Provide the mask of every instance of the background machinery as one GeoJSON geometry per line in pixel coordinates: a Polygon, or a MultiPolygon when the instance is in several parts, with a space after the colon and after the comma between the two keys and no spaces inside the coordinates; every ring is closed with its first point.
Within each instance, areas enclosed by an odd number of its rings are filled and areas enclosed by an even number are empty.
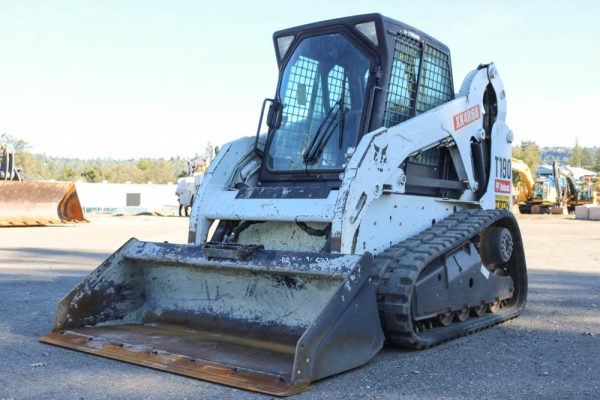
{"type": "Polygon", "coordinates": [[[533,196],[533,189],[535,182],[535,180],[527,164],[523,161],[518,159],[512,158],[512,162],[511,164],[513,173],[517,174],[515,177],[516,181],[514,201],[517,203],[520,213],[530,213],[531,204],[530,203],[533,196]]]}
{"type": "Polygon", "coordinates": [[[20,226],[43,225],[63,223],[86,222],[74,184],[69,182],[58,182],[23,180],[21,171],[15,166],[15,153],[8,147],[0,146],[0,227],[7,226],[20,226]]]}
{"type": "Polygon", "coordinates": [[[578,202],[579,194],[579,190],[577,186],[577,182],[569,168],[561,166],[555,161],[553,164],[553,169],[560,178],[555,181],[561,182],[559,189],[561,197],[562,209],[560,213],[564,213],[564,208],[565,206],[568,213],[574,213],[576,205],[580,205],[578,202]]]}
{"type": "Polygon", "coordinates": [[[554,161],[551,166],[539,166],[537,172],[538,178],[534,186],[534,191],[532,201],[532,213],[544,213],[561,214],[574,211],[574,204],[577,198],[577,192],[572,175],[569,170],[562,167],[558,162],[554,161]],[[535,206],[541,207],[541,209],[533,211],[535,206]]]}
{"type": "Polygon", "coordinates": [[[575,189],[575,195],[569,204],[570,209],[580,205],[598,205],[598,195],[600,191],[600,185],[594,183],[594,176],[590,175],[584,175],[576,176],[574,172],[578,168],[567,167],[569,177],[575,189]]]}
{"type": "Polygon", "coordinates": [[[599,199],[598,199],[600,191],[597,184],[595,185],[591,179],[583,179],[576,182],[577,192],[577,199],[574,205],[599,205],[599,199]]]}
{"type": "Polygon", "coordinates": [[[561,166],[556,162],[549,166],[539,166],[537,170],[537,178],[534,180],[532,175],[527,166],[523,161],[512,158],[512,168],[519,176],[517,185],[516,198],[520,213],[525,214],[550,214],[561,214],[574,211],[576,205],[580,205],[578,201],[579,196],[576,181],[569,169],[561,166]]]}
{"type": "Polygon", "coordinates": [[[195,195],[201,183],[206,170],[218,151],[218,147],[213,148],[213,147],[209,145],[204,155],[188,161],[188,165],[187,176],[179,178],[177,182],[176,195],[178,197],[179,209],[179,216],[188,216],[190,208],[193,204],[195,195]]]}
{"type": "Polygon", "coordinates": [[[422,32],[376,13],[309,24],[276,32],[273,39],[280,72],[275,98],[262,103],[268,134],[245,137],[223,146],[206,172],[193,204],[187,245],[129,240],[59,303],[52,331],[42,338],[44,342],[190,376],[275,395],[290,395],[306,389],[311,382],[361,365],[369,361],[382,347],[385,339],[396,345],[420,349],[478,331],[519,315],[527,298],[526,260],[517,223],[511,212],[511,143],[514,135],[505,124],[506,94],[495,64],[484,64],[469,73],[455,95],[448,47],[422,32]]]}
{"type": "Polygon", "coordinates": [[[200,184],[202,179],[202,175],[192,175],[178,178],[176,191],[175,193],[178,199],[179,207],[179,216],[189,216],[190,208],[193,204],[194,196],[200,184]]]}

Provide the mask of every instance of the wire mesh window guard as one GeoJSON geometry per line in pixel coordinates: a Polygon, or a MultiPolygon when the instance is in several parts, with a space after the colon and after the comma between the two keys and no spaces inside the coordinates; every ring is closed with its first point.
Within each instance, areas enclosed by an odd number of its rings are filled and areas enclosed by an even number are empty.
{"type": "Polygon", "coordinates": [[[280,88],[280,97],[283,107],[281,125],[274,133],[266,159],[267,168],[272,171],[284,171],[340,169],[345,161],[344,155],[347,147],[355,144],[359,128],[366,88],[363,77],[369,77],[370,60],[349,41],[339,33],[305,38],[296,48],[284,71],[280,88]],[[308,148],[316,149],[314,159],[306,160],[304,155],[308,148]],[[344,112],[336,111],[340,108],[342,93],[344,98],[344,112]],[[315,138],[320,126],[323,137],[315,138]],[[339,122],[342,115],[344,116],[343,125],[339,122]]]}
{"type": "Polygon", "coordinates": [[[390,81],[388,86],[383,126],[388,127],[393,126],[414,116],[438,106],[452,99],[453,95],[450,66],[448,55],[433,47],[405,34],[397,34],[390,81]]]}

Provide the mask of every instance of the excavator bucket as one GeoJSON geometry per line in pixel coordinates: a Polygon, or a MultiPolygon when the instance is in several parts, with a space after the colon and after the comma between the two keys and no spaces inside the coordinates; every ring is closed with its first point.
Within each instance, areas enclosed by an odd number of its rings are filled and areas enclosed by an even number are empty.
{"type": "Polygon", "coordinates": [[[368,361],[381,349],[384,339],[379,320],[374,283],[370,277],[374,262],[370,253],[361,256],[264,250],[261,246],[209,244],[203,246],[145,242],[131,239],[94,271],[59,303],[53,330],[41,338],[43,342],[222,384],[279,396],[291,395],[306,389],[312,381],[362,365],[368,361]]]}
{"type": "Polygon", "coordinates": [[[84,216],[74,184],[65,182],[23,181],[0,181],[0,226],[19,226],[46,225],[64,223],[87,222],[84,216]]]}

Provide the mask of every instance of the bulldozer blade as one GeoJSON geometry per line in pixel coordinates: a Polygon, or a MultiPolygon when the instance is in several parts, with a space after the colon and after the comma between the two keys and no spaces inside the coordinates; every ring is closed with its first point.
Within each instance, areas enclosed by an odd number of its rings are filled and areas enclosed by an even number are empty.
{"type": "Polygon", "coordinates": [[[24,226],[47,225],[65,223],[88,222],[84,217],[74,183],[62,182],[28,181],[0,181],[0,226],[24,226]]]}
{"type": "Polygon", "coordinates": [[[146,242],[130,239],[58,303],[53,330],[39,340],[44,342],[187,376],[278,396],[288,396],[305,390],[313,381],[357,367],[369,361],[383,346],[384,337],[379,321],[374,282],[370,277],[374,263],[372,254],[350,255],[263,250],[260,246],[211,248],[201,246],[146,242]]]}

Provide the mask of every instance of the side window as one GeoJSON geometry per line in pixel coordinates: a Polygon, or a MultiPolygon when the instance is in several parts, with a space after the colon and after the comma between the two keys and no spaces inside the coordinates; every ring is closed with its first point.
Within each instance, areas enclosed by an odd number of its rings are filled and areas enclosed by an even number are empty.
{"type": "Polygon", "coordinates": [[[403,34],[396,37],[396,44],[392,64],[392,68],[385,107],[384,120],[384,126],[387,127],[393,126],[414,116],[414,107],[417,94],[417,86],[421,60],[421,55],[420,42],[403,34]]]}
{"type": "Polygon", "coordinates": [[[419,114],[449,101],[453,98],[453,92],[450,67],[447,55],[429,45],[425,45],[424,57],[422,73],[417,99],[416,110],[416,114],[419,114]]]}
{"type": "MultiPolygon", "coordinates": [[[[384,115],[383,126],[388,127],[396,125],[453,99],[453,90],[450,66],[449,55],[411,36],[399,33],[396,38],[390,81],[388,87],[384,115]]],[[[434,183],[440,181],[453,181],[458,179],[455,168],[447,148],[440,147],[426,150],[406,159],[402,165],[409,180],[407,186],[407,193],[431,196],[454,197],[458,196],[461,190],[456,184],[447,184],[443,188],[434,183]]]]}
{"type": "Polygon", "coordinates": [[[436,48],[403,34],[398,34],[396,40],[391,75],[387,93],[383,125],[387,127],[393,126],[414,116],[429,110],[453,99],[453,90],[450,67],[449,56],[436,48]]]}

